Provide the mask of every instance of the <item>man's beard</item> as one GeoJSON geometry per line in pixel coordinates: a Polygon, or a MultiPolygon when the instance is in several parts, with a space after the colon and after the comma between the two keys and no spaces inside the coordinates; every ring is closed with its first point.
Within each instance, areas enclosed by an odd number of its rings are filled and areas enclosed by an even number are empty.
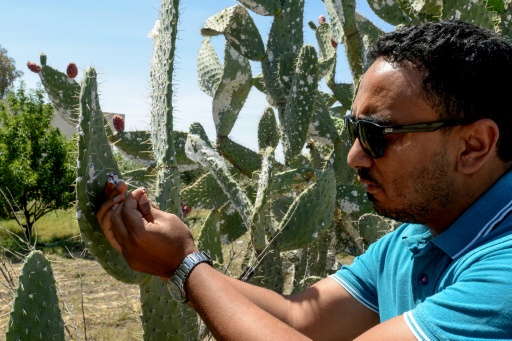
{"type": "MultiPolygon", "coordinates": [[[[429,164],[418,169],[411,170],[394,180],[391,184],[387,184],[387,194],[391,190],[395,200],[402,198],[400,206],[390,207],[388,202],[377,200],[373,194],[367,192],[367,197],[371,201],[376,212],[386,217],[402,222],[424,224],[448,207],[453,201],[454,187],[453,183],[449,181],[448,162],[445,153],[442,151],[433,155],[429,164]]],[[[384,190],[380,182],[373,178],[368,169],[360,169],[356,172],[362,180],[366,180],[374,184],[384,190]]]]}

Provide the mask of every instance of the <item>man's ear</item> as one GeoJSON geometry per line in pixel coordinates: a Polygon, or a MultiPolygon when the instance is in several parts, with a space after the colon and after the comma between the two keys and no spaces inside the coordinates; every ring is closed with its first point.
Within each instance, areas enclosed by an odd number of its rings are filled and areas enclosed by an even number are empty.
{"type": "Polygon", "coordinates": [[[469,124],[462,126],[458,132],[459,136],[462,140],[462,147],[458,157],[457,164],[456,166],[458,171],[464,174],[472,174],[478,170],[494,157],[497,157],[496,146],[499,136],[499,129],[496,123],[490,119],[481,119],[469,124]]]}

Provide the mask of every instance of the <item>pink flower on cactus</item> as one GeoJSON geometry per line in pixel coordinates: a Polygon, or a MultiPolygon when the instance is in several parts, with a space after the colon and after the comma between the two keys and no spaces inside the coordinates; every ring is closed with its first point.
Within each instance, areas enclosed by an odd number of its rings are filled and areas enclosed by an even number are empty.
{"type": "Polygon", "coordinates": [[[324,15],[320,15],[318,18],[319,25],[320,24],[322,24],[326,22],[326,19],[324,15]]]}

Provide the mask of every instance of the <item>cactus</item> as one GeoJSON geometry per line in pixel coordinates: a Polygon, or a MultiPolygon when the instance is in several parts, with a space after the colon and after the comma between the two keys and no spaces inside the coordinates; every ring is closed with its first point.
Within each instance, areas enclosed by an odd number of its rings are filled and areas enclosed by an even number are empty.
{"type": "Polygon", "coordinates": [[[50,262],[38,251],[32,251],[26,258],[23,263],[20,272],[19,280],[7,327],[6,336],[6,341],[17,340],[64,340],[64,323],[61,316],[57,294],[55,280],[50,262]]]}
{"type": "MultiPolygon", "coordinates": [[[[170,298],[161,280],[131,271],[122,258],[109,247],[96,222],[94,212],[101,201],[102,188],[107,172],[121,173],[112,157],[109,142],[114,143],[126,156],[138,161],[144,168],[141,172],[130,174],[138,183],[154,183],[155,198],[160,208],[182,216],[181,205],[210,211],[198,238],[199,247],[210,252],[218,268],[223,264],[222,244],[232,243],[246,233],[250,238],[241,279],[281,292],[295,292],[335,270],[335,255],[341,252],[359,254],[382,235],[394,229],[396,223],[371,213],[372,207],[345,161],[350,146],[344,138],[342,115],[351,108],[354,90],[368,63],[366,56],[369,47],[383,32],[355,10],[355,0],[324,0],[329,21],[321,14],[317,24],[309,23],[317,38],[318,50],[303,42],[304,0],[239,0],[240,4],[230,7],[207,19],[201,31],[204,38],[198,54],[198,86],[212,98],[212,116],[216,131],[216,141],[209,141],[201,125],[194,123],[187,133],[173,131],[172,100],[173,64],[178,15],[178,0],[163,0],[159,28],[155,41],[151,74],[152,92],[151,132],[124,132],[118,117],[114,121],[115,133],[108,128],[97,99],[96,76],[93,69],[86,70],[81,86],[72,78],[46,65],[47,57],[42,54],[40,70],[34,62],[29,67],[37,71],[59,114],[70,122],[79,122],[79,152],[77,187],[78,208],[77,216],[83,236],[89,248],[108,273],[122,281],[140,284],[144,339],[195,339],[197,335],[197,318],[187,307],[178,307],[170,298]],[[268,103],[258,124],[258,151],[253,151],[233,141],[229,136],[252,86],[265,94],[268,103]],[[344,45],[354,83],[336,83],[337,44],[344,45]],[[179,178],[179,169],[199,165],[209,172],[183,189],[179,178]],[[265,45],[249,11],[257,15],[274,16],[265,45]],[[224,59],[222,64],[211,42],[218,35],[225,36],[224,59]],[[261,74],[253,76],[250,61],[261,63],[261,74]],[[276,161],[275,150],[280,143],[283,148],[284,162],[276,161]],[[331,93],[320,91],[317,85],[323,77],[331,93]],[[306,145],[310,155],[302,153],[306,145]]],[[[369,5],[384,20],[394,25],[405,25],[431,20],[458,18],[500,31],[511,38],[510,14],[512,6],[508,1],[460,0],[455,1],[411,0],[395,1],[371,0],[369,5]]]]}
{"type": "Polygon", "coordinates": [[[114,117],[114,126],[118,132],[114,135],[109,129],[108,138],[105,129],[107,122],[101,110],[97,93],[97,77],[94,68],[87,69],[84,74],[81,86],[72,79],[75,71],[71,66],[71,78],[43,63],[41,78],[50,98],[60,114],[70,122],[79,122],[78,127],[79,152],[77,166],[77,218],[83,239],[90,251],[107,272],[118,280],[128,283],[140,284],[142,311],[141,317],[144,333],[144,339],[159,339],[185,340],[194,339],[194,332],[197,328],[197,316],[188,306],[179,306],[172,300],[168,291],[161,279],[131,270],[122,256],[109,245],[94,215],[103,200],[103,187],[109,173],[121,174],[117,163],[113,157],[110,143],[113,143],[127,155],[140,162],[148,169],[141,175],[147,177],[149,172],[155,173],[154,180],[155,198],[161,208],[182,216],[182,211],[179,193],[180,183],[178,168],[178,159],[185,165],[192,164],[184,155],[184,143],[186,134],[172,131],[172,77],[174,50],[178,16],[178,1],[166,1],[162,2],[160,31],[155,41],[155,52],[151,70],[153,94],[152,98],[153,106],[151,126],[152,132],[121,132],[119,118],[114,117]],[[140,143],[152,141],[152,150],[140,143]],[[181,150],[181,155],[175,151],[175,146],[181,150]]]}

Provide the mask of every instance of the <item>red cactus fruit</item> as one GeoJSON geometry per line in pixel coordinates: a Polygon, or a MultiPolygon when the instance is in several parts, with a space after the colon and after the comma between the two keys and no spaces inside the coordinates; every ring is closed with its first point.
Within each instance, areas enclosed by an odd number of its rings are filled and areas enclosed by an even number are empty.
{"type": "Polygon", "coordinates": [[[34,62],[29,61],[28,63],[27,61],[27,66],[29,70],[35,73],[39,73],[42,67],[37,64],[34,62]]]}
{"type": "Polygon", "coordinates": [[[192,210],[192,208],[182,203],[181,205],[182,215],[183,213],[183,218],[185,218],[189,215],[192,210]]]}
{"type": "Polygon", "coordinates": [[[324,15],[320,15],[318,18],[319,25],[320,24],[322,24],[326,22],[326,19],[324,15]]]}
{"type": "Polygon", "coordinates": [[[338,44],[332,37],[331,39],[331,45],[335,48],[337,48],[338,44]]]}
{"type": "Polygon", "coordinates": [[[68,77],[73,78],[75,78],[78,74],[78,69],[75,63],[72,62],[68,64],[66,72],[67,72],[68,77]]]}
{"type": "Polygon", "coordinates": [[[117,114],[113,116],[112,120],[114,127],[117,132],[123,132],[125,127],[124,121],[123,117],[117,114]]]}

